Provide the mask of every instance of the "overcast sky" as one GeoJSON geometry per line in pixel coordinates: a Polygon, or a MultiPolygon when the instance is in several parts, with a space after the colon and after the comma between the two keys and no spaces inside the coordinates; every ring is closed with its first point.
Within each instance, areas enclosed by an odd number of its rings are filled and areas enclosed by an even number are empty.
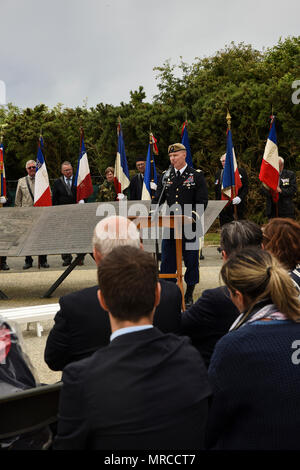
{"type": "Polygon", "coordinates": [[[69,107],[81,106],[86,98],[89,107],[101,102],[117,105],[122,101],[128,102],[130,98],[129,91],[144,85],[149,103],[157,90],[153,67],[161,65],[169,58],[173,64],[178,63],[180,55],[189,65],[197,57],[210,56],[232,41],[249,43],[259,50],[275,45],[281,37],[300,35],[300,0],[152,0],[0,0],[0,79],[6,84],[6,101],[21,107],[32,107],[43,102],[51,108],[60,102],[69,107]]]}

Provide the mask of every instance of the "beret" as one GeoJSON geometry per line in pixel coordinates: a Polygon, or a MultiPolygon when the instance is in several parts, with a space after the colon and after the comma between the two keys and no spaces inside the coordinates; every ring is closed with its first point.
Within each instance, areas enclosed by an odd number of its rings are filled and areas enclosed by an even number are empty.
{"type": "Polygon", "coordinates": [[[179,143],[177,143],[170,145],[168,148],[168,154],[176,152],[183,150],[184,150],[185,152],[186,148],[183,144],[179,143]]]}

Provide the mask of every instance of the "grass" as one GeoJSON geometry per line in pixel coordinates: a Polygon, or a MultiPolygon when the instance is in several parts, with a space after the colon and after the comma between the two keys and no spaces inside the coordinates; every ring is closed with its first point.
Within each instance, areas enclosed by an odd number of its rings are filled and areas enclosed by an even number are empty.
{"type": "Polygon", "coordinates": [[[214,245],[219,246],[220,242],[220,234],[218,233],[206,233],[204,239],[204,246],[214,245]]]}

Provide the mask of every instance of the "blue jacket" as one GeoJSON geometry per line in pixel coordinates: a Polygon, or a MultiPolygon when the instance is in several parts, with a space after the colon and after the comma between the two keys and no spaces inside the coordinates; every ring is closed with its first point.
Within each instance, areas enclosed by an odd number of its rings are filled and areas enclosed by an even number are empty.
{"type": "Polygon", "coordinates": [[[214,395],[210,412],[207,433],[207,448],[211,449],[262,450],[269,450],[300,449],[299,431],[300,427],[300,364],[293,360],[295,341],[300,339],[300,324],[289,320],[273,320],[248,323],[241,327],[226,334],[217,344],[213,354],[208,372],[214,395]]]}

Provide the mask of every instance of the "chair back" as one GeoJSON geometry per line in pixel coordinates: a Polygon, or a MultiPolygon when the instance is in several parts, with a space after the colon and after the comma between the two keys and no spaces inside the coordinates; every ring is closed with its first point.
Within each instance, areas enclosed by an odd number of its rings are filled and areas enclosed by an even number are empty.
{"type": "Polygon", "coordinates": [[[15,392],[0,397],[0,440],[1,440],[37,430],[57,421],[60,391],[62,386],[62,382],[49,385],[44,385],[29,389],[15,392]]]}

